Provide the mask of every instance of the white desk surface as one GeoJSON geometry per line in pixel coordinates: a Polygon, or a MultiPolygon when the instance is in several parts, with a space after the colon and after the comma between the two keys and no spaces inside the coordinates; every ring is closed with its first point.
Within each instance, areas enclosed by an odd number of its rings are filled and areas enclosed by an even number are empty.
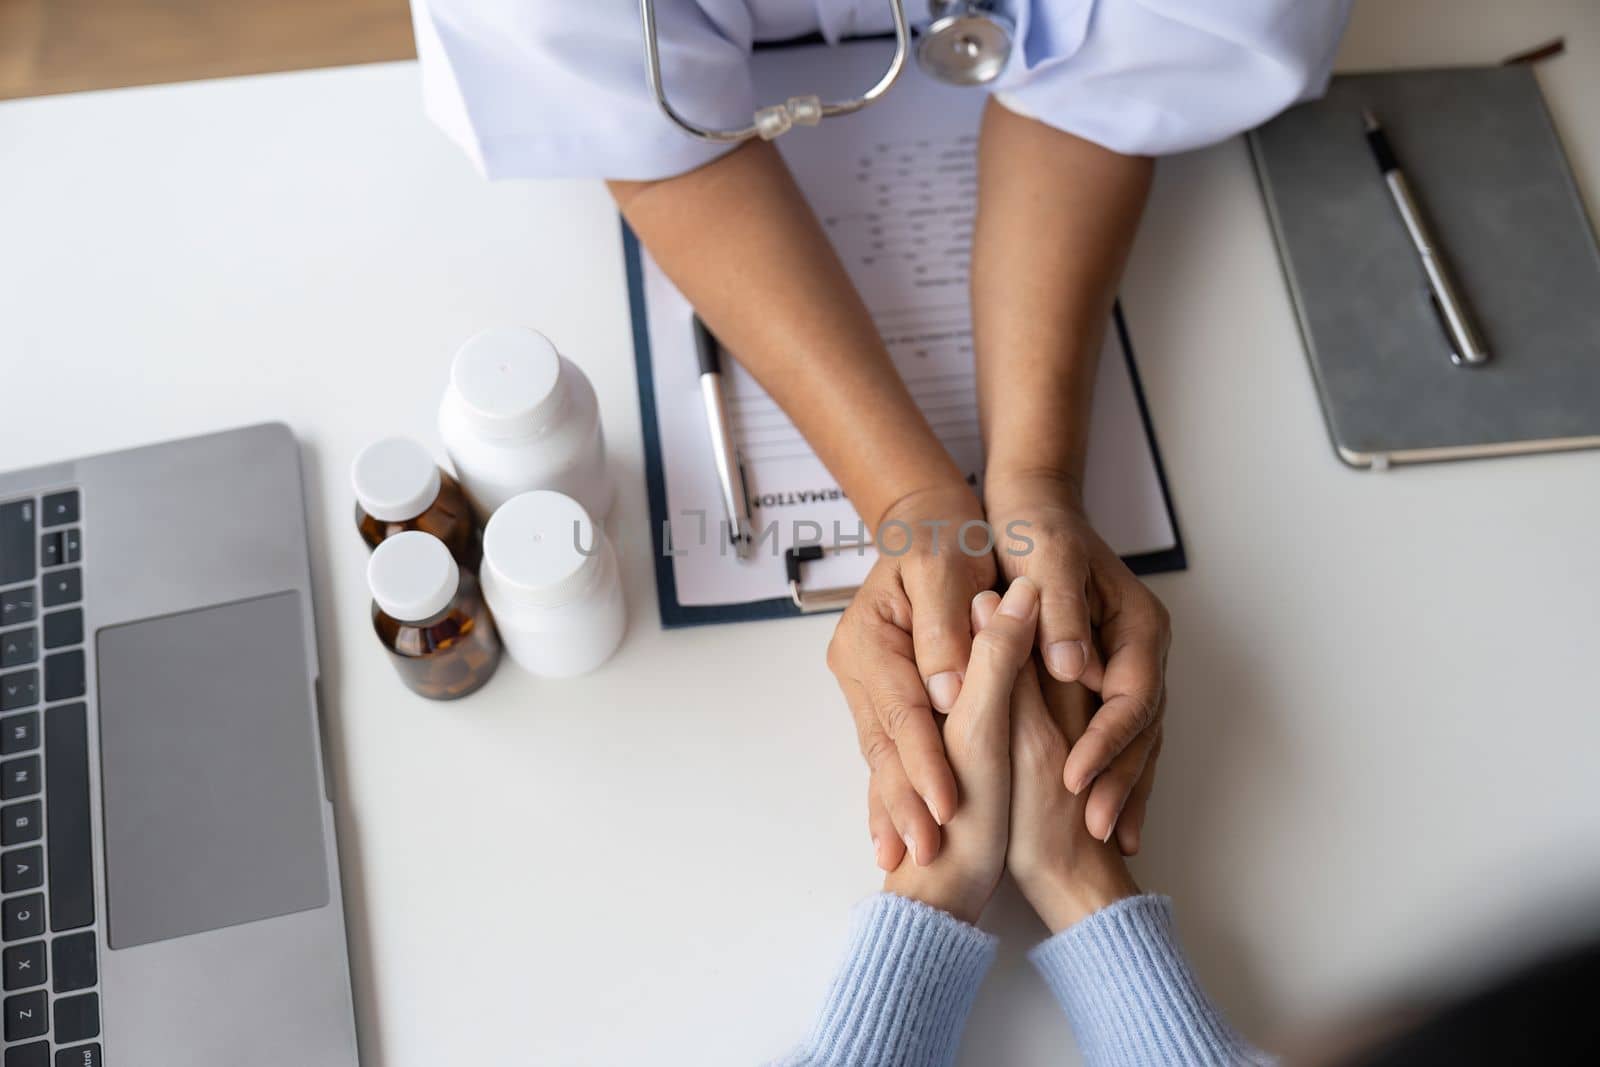
{"type": "MultiPolygon", "coordinates": [[[[616,217],[598,183],[485,184],[420,114],[415,66],[395,64],[0,104],[0,466],[22,466],[260,420],[285,419],[303,439],[354,977],[366,1063],[752,1064],[800,1037],[834,967],[852,904],[877,886],[863,817],[864,770],[823,656],[833,617],[663,633],[651,583],[637,401],[616,217]],[[372,634],[345,472],[356,449],[379,434],[410,433],[436,444],[433,413],[453,345],[493,322],[540,326],[595,379],[618,472],[631,633],[616,659],[583,680],[540,683],[506,665],[486,690],[460,705],[431,705],[402,691],[372,634]]],[[[1582,890],[1600,884],[1600,729],[1593,670],[1600,641],[1600,452],[1372,473],[1347,471],[1330,450],[1243,143],[1165,161],[1124,289],[1131,329],[1190,557],[1190,570],[1151,580],[1174,616],[1169,739],[1138,876],[1178,899],[1181,929],[1208,987],[1246,1031],[1265,1039],[1419,981],[1445,979],[1540,932],[1582,890]]],[[[1489,61],[1564,32],[1571,52],[1539,74],[1584,188],[1600,204],[1600,10],[1590,3],[1370,2],[1354,18],[1342,68],[1489,61]]],[[[1074,1063],[1068,1028],[1021,955],[1041,931],[1009,889],[987,919],[1005,943],[968,1027],[963,1064],[1074,1063]]]]}

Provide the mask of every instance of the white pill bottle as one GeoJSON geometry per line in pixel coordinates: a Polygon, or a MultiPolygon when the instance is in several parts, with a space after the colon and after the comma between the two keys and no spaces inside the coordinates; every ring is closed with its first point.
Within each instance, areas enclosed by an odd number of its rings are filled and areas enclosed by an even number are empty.
{"type": "Polygon", "coordinates": [[[552,491],[532,491],[515,496],[494,512],[484,532],[480,578],[484,599],[493,613],[505,652],[523,669],[543,677],[568,677],[587,673],[604,663],[619,646],[627,623],[618,559],[603,530],[574,498],[552,491]]]}
{"type": "Polygon", "coordinates": [[[554,490],[576,499],[598,523],[610,512],[614,484],[606,464],[604,442],[595,392],[580,368],[560,355],[549,339],[529,328],[499,328],[482,331],[466,342],[455,355],[439,415],[440,434],[460,482],[482,522],[511,497],[535,489],[554,490]]]}

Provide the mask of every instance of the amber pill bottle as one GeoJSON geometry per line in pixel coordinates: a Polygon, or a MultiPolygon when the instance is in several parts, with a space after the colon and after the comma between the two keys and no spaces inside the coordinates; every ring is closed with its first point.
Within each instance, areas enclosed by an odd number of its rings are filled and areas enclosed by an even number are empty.
{"type": "Polygon", "coordinates": [[[351,481],[357,502],[355,515],[358,531],[371,549],[398,533],[413,531],[428,533],[442,541],[460,566],[476,572],[482,555],[478,532],[470,506],[458,482],[442,470],[419,443],[406,437],[390,437],[371,443],[357,455],[351,466],[351,481]]]}
{"type": "Polygon", "coordinates": [[[454,700],[471,694],[487,682],[499,664],[502,646],[473,574],[460,567],[440,539],[419,531],[404,531],[384,540],[374,551],[368,565],[368,582],[373,598],[372,616],[374,628],[404,684],[419,694],[433,700],[454,700]]]}

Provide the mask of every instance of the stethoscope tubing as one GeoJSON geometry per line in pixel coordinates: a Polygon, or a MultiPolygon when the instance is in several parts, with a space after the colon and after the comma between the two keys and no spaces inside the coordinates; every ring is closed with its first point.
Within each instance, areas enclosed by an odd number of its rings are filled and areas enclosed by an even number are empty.
{"type": "MultiPolygon", "coordinates": [[[[818,101],[813,97],[791,99],[789,103],[762,110],[785,109],[789,119],[813,124],[821,118],[850,114],[868,106],[886,94],[902,75],[910,52],[911,32],[903,0],[888,0],[893,20],[896,44],[894,53],[884,73],[874,85],[857,98],[841,101],[818,101]]],[[[650,89],[663,113],[683,131],[700,140],[720,144],[732,144],[758,137],[770,139],[789,128],[790,123],[783,123],[773,134],[755,120],[743,127],[728,129],[704,127],[685,117],[671,103],[666,92],[662,76],[654,0],[639,0],[644,36],[647,73],[650,89]]]]}

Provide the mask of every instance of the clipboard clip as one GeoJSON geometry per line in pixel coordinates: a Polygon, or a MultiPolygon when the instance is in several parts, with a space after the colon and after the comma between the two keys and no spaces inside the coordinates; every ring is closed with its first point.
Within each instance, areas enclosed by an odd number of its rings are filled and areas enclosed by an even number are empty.
{"type": "Polygon", "coordinates": [[[807,590],[802,586],[802,568],[805,563],[817,561],[846,549],[859,551],[861,544],[853,542],[847,545],[824,546],[820,544],[808,544],[791,547],[784,552],[785,567],[790,596],[797,609],[804,614],[843,610],[854,597],[860,586],[838,586],[807,590]]]}

